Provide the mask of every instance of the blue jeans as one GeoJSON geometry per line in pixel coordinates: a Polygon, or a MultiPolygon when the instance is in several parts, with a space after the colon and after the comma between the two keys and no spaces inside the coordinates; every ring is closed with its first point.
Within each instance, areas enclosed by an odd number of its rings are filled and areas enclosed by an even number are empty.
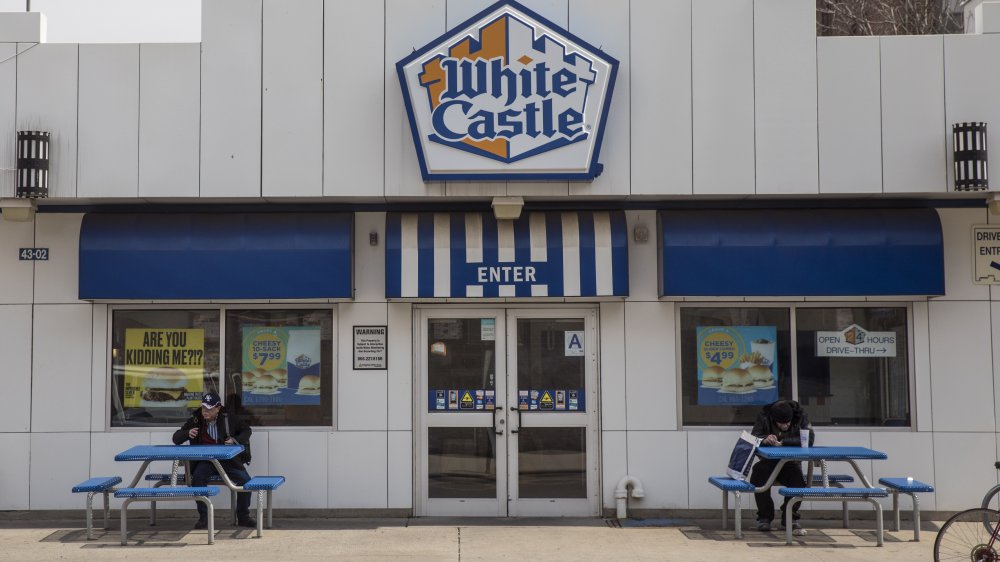
{"type": "MultiPolygon", "coordinates": [[[[192,462],[192,485],[196,487],[206,486],[210,477],[217,474],[217,470],[211,462],[205,461],[192,462]]],[[[234,484],[242,485],[250,479],[248,472],[241,466],[223,461],[221,465],[234,484]]],[[[250,517],[249,508],[251,498],[251,492],[237,493],[237,518],[241,521],[250,517]]],[[[195,502],[200,519],[207,518],[207,507],[201,502],[195,502]]]]}

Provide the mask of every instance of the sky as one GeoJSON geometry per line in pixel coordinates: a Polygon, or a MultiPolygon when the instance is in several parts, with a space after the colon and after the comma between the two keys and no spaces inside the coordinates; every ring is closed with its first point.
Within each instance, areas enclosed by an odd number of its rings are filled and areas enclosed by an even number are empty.
{"type": "MultiPolygon", "coordinates": [[[[122,43],[201,42],[201,0],[31,0],[31,11],[44,13],[47,20],[47,41],[51,43],[122,43]]],[[[26,0],[0,0],[0,12],[24,12],[26,7],[26,0]]]]}

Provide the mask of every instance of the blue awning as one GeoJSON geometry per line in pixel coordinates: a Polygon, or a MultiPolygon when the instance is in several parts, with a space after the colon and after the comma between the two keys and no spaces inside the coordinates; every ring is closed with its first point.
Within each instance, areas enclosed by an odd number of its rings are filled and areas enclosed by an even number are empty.
{"type": "Polygon", "coordinates": [[[79,291],[81,299],[98,300],[143,299],[280,299],[353,298],[352,246],[353,218],[350,214],[315,213],[157,214],[113,214],[97,213],[84,216],[80,238],[79,291]]]}
{"type": "Polygon", "coordinates": [[[659,216],[661,233],[660,296],[843,296],[944,295],[944,265],[940,222],[935,209],[839,209],[835,210],[789,209],[785,210],[694,210],[660,211],[659,216]]]}
{"type": "Polygon", "coordinates": [[[455,213],[389,213],[387,217],[386,244],[386,297],[391,298],[566,297],[622,297],[628,295],[628,264],[626,219],[623,212],[526,212],[516,221],[497,221],[491,213],[455,213]]]}

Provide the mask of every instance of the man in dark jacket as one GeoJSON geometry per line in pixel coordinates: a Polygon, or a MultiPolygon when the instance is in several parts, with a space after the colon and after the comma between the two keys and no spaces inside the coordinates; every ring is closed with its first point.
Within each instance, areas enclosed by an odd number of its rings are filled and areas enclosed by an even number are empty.
{"type": "MultiPolygon", "coordinates": [[[[173,442],[178,445],[188,442],[197,445],[239,444],[244,446],[244,451],[234,459],[220,461],[221,465],[234,484],[242,485],[251,479],[243,464],[250,462],[249,441],[252,430],[237,416],[226,411],[218,394],[210,392],[205,394],[200,408],[194,412],[184,425],[173,434],[173,442]]],[[[191,464],[192,486],[206,486],[210,477],[218,472],[210,461],[196,461],[191,464]]],[[[251,497],[251,492],[237,493],[237,518],[239,526],[256,528],[256,522],[250,515],[249,508],[251,497]]],[[[199,517],[194,529],[207,529],[207,508],[202,502],[196,502],[199,517]]]]}
{"type": "MultiPolygon", "coordinates": [[[[808,417],[797,402],[789,400],[781,400],[765,406],[759,414],[751,433],[762,439],[761,447],[793,446],[800,447],[800,430],[805,429],[809,431],[809,446],[813,446],[814,434],[809,423],[808,417]]],[[[761,531],[770,531],[774,515],[774,503],[769,488],[755,495],[757,507],[757,528],[761,531]]],[[[778,474],[775,481],[787,487],[806,487],[800,462],[787,462],[778,474]]],[[[761,459],[756,463],[750,477],[750,482],[759,487],[766,483],[779,461],[761,459]]],[[[793,532],[798,535],[806,533],[798,523],[800,502],[795,505],[793,512],[793,532]]],[[[786,497],[782,506],[782,526],[785,521],[785,514],[790,498],[786,497]]]]}

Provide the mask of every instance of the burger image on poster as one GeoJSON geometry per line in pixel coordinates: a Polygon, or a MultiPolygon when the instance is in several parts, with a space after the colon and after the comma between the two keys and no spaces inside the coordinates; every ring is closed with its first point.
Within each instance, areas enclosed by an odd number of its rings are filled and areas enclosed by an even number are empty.
{"type": "Polygon", "coordinates": [[[288,388],[288,370],[279,368],[269,371],[269,375],[273,377],[277,381],[279,388],[288,388]]]}
{"type": "Polygon", "coordinates": [[[719,393],[738,394],[743,394],[755,391],[753,377],[745,370],[741,368],[734,368],[723,373],[722,384],[719,393]]]}
{"type": "Polygon", "coordinates": [[[724,369],[719,366],[709,366],[702,371],[701,386],[705,388],[718,388],[722,385],[724,369]]]}
{"type": "Polygon", "coordinates": [[[183,371],[172,367],[159,367],[148,370],[142,380],[140,407],[183,407],[187,405],[186,393],[187,377],[183,371]]]}
{"type": "Polygon", "coordinates": [[[774,388],[775,384],[774,376],[770,368],[762,365],[755,365],[747,369],[752,378],[754,387],[758,389],[767,389],[774,388]]]}
{"type": "Polygon", "coordinates": [[[255,373],[251,371],[244,371],[241,376],[241,380],[242,386],[243,391],[249,391],[254,389],[254,385],[256,377],[255,373]]]}
{"type": "Polygon", "coordinates": [[[256,376],[254,388],[251,394],[256,395],[272,395],[280,393],[277,380],[273,377],[269,375],[256,376]]]}
{"type": "Polygon", "coordinates": [[[312,375],[305,375],[300,379],[298,388],[297,395],[319,395],[321,386],[320,379],[318,376],[312,375]]]}

